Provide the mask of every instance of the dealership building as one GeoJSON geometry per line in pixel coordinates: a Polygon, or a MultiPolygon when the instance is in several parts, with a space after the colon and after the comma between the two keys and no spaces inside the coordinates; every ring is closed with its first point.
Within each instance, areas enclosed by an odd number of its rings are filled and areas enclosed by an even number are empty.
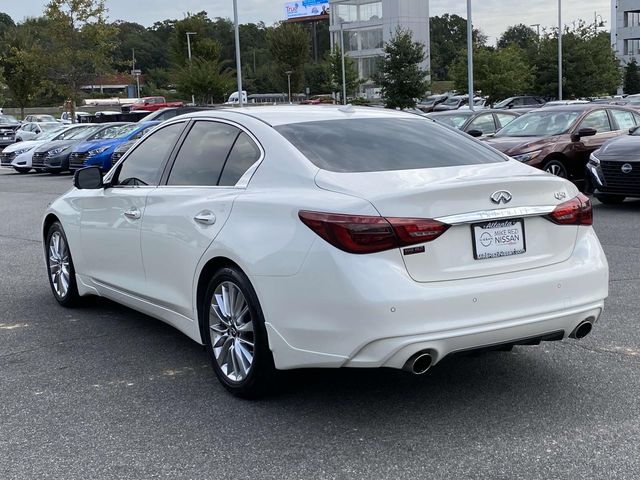
{"type": "Polygon", "coordinates": [[[622,65],[625,65],[633,58],[640,62],[640,0],[612,0],[611,41],[614,50],[622,65]]]}
{"type": "Polygon", "coordinates": [[[371,78],[376,73],[380,58],[384,55],[383,48],[385,43],[392,38],[398,26],[412,31],[414,41],[424,43],[427,56],[421,67],[430,70],[429,4],[428,0],[329,0],[330,20],[331,46],[340,46],[340,35],[342,31],[345,54],[355,60],[360,77],[364,82],[361,88],[362,93],[369,97],[375,96],[377,86],[371,78]]]}

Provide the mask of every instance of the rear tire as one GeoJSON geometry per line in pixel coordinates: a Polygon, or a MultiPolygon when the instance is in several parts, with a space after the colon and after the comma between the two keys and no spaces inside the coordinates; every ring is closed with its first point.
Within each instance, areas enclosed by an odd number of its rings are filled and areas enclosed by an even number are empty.
{"type": "Polygon", "coordinates": [[[568,172],[566,167],[561,160],[550,160],[545,162],[542,168],[545,171],[561,178],[568,179],[568,172]]]}
{"type": "Polygon", "coordinates": [[[227,390],[237,396],[245,398],[257,398],[267,393],[275,374],[275,368],[272,354],[269,347],[263,314],[256,293],[246,275],[237,268],[226,267],[219,270],[210,280],[205,296],[201,315],[204,327],[203,340],[212,362],[217,378],[227,390]]]}
{"type": "Polygon", "coordinates": [[[60,223],[56,221],[51,226],[47,232],[45,246],[45,256],[49,283],[55,298],[59,304],[65,307],[72,307],[78,305],[80,298],[77,287],[74,267],[67,238],[60,223]]]}
{"type": "Polygon", "coordinates": [[[595,195],[595,198],[604,204],[621,204],[626,198],[625,196],[608,194],[597,194],[599,195],[595,195]]]}

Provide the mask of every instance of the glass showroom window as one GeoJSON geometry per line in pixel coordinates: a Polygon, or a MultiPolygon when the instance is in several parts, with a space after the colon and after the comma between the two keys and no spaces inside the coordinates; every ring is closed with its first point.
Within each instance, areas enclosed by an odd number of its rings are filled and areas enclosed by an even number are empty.
{"type": "Polygon", "coordinates": [[[378,73],[381,57],[377,56],[373,57],[366,57],[360,59],[360,73],[362,78],[367,79],[371,79],[374,75],[378,73]]]}
{"type": "Polygon", "coordinates": [[[361,49],[363,50],[378,49],[383,48],[383,31],[380,27],[380,29],[365,30],[360,32],[361,38],[361,49]]]}
{"type": "Polygon", "coordinates": [[[342,23],[355,22],[358,20],[357,15],[358,14],[356,5],[350,5],[338,4],[338,15],[337,24],[342,23]]]}
{"type": "Polygon", "coordinates": [[[624,54],[627,55],[635,55],[640,53],[640,39],[636,38],[637,39],[629,39],[625,40],[624,47],[624,54]]]}
{"type": "Polygon", "coordinates": [[[345,52],[358,51],[358,32],[352,31],[344,31],[344,46],[345,52]]]}
{"type": "Polygon", "coordinates": [[[360,21],[378,20],[382,18],[382,1],[372,3],[364,4],[360,6],[360,21]]]}

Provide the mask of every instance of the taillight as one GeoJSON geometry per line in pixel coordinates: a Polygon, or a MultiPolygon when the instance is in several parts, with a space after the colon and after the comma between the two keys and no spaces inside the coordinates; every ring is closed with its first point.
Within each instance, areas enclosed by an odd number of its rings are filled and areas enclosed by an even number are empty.
{"type": "Polygon", "coordinates": [[[558,205],[547,217],[551,221],[560,225],[592,225],[593,222],[592,207],[591,203],[588,197],[581,193],[575,197],[568,201],[558,205]]]}
{"type": "Polygon", "coordinates": [[[387,218],[372,216],[348,215],[306,211],[299,211],[299,217],[304,224],[333,246],[349,253],[362,254],[379,252],[401,247],[429,242],[443,234],[450,226],[441,222],[429,219],[387,218]]]}

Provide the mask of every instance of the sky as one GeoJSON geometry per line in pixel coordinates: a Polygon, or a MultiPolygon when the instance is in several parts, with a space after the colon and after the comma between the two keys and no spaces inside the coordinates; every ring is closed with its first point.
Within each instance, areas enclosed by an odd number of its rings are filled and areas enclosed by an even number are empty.
{"type": "MultiPolygon", "coordinates": [[[[557,0],[473,0],[473,23],[475,28],[480,28],[489,38],[489,42],[493,43],[508,26],[520,23],[530,25],[539,23],[543,26],[552,26],[557,24],[557,0]]],[[[186,12],[208,11],[210,17],[231,17],[233,0],[106,0],[110,20],[120,19],[136,22],[149,27],[156,21],[167,19],[183,18],[186,12]]],[[[240,23],[263,21],[268,25],[283,19],[285,0],[238,0],[240,23]]],[[[606,29],[610,29],[611,4],[610,0],[562,0],[563,12],[563,23],[568,24],[578,19],[582,19],[592,22],[596,11],[606,23],[606,29]]],[[[46,0],[0,0],[0,11],[8,13],[16,22],[28,16],[37,16],[41,14],[46,0]]],[[[448,13],[466,17],[466,0],[430,0],[430,12],[432,16],[448,13]]]]}

